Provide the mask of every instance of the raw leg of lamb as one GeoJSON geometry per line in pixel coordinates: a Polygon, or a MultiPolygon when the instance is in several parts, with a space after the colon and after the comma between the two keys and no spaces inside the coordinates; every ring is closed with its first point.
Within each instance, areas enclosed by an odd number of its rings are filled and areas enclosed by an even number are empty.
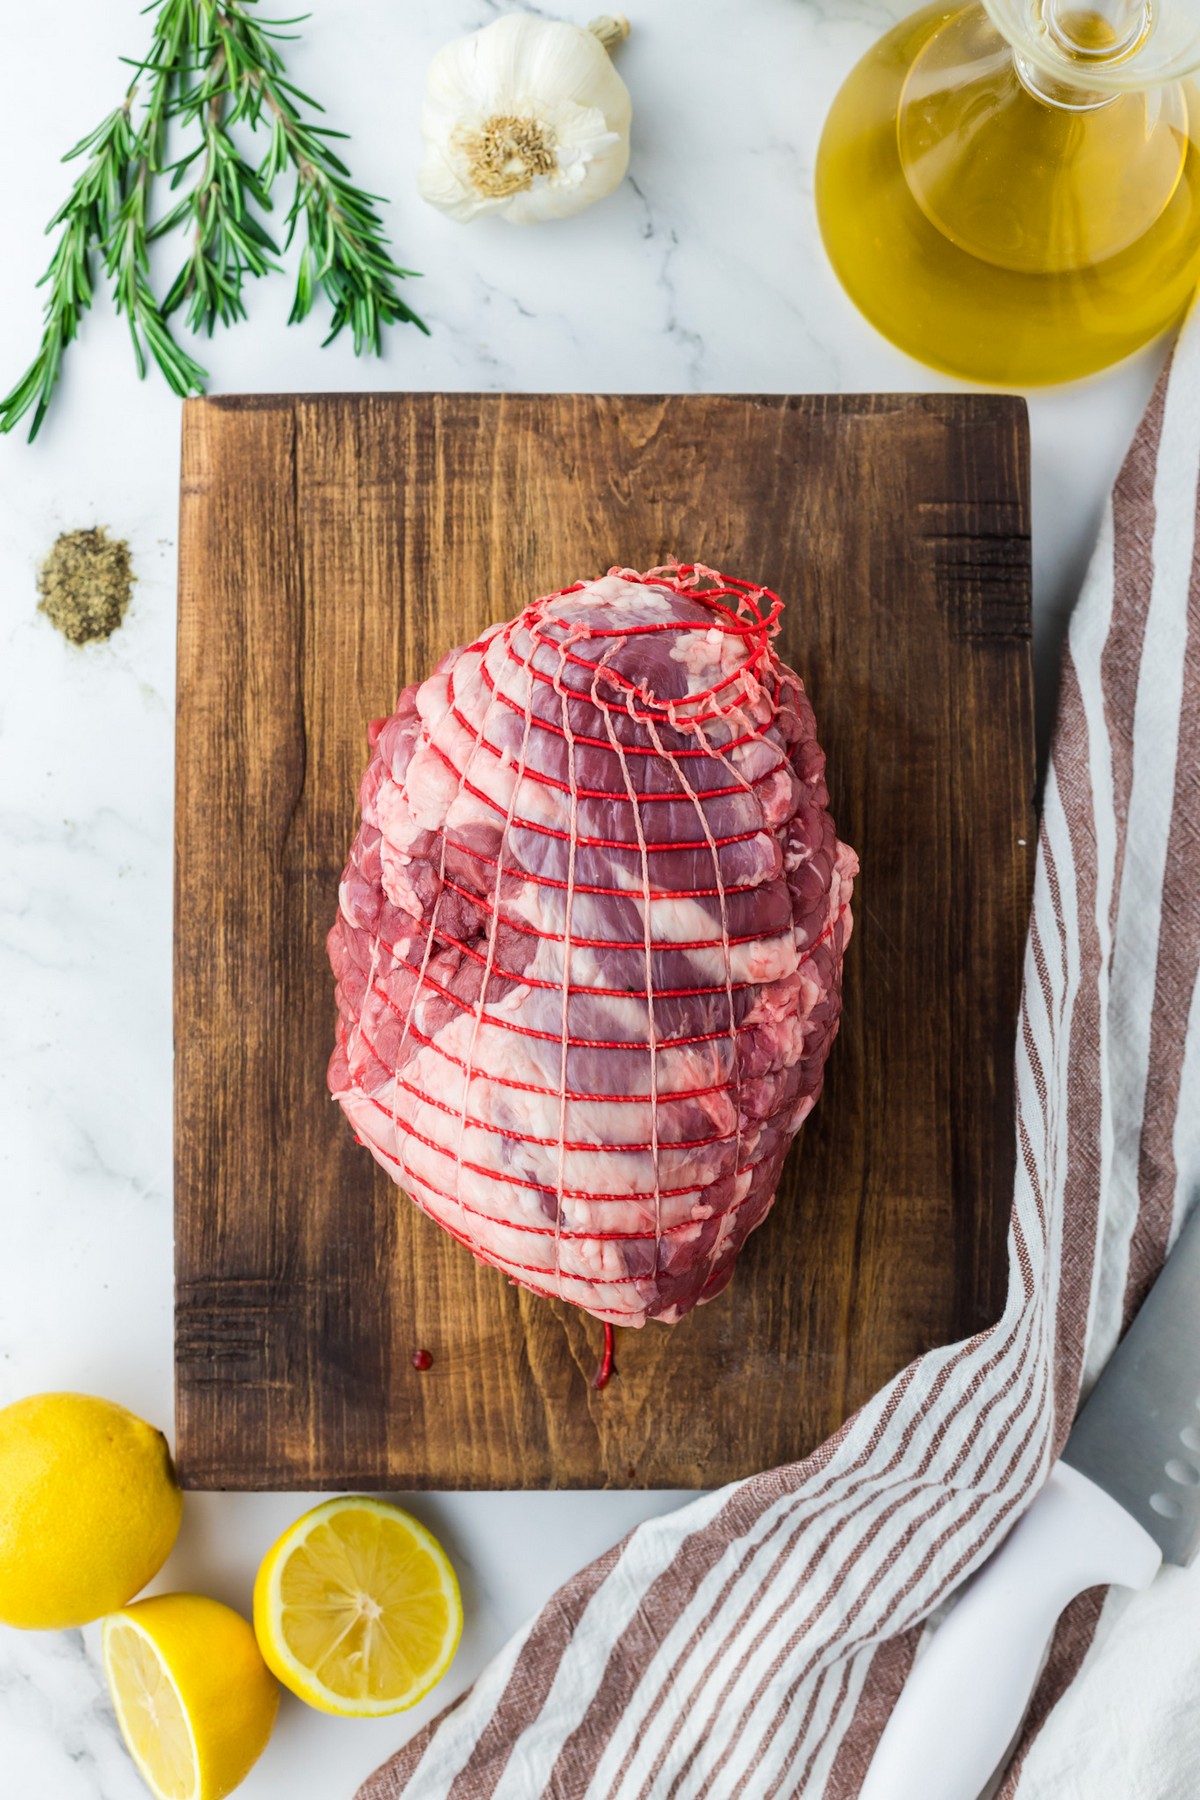
{"type": "Polygon", "coordinates": [[[672,1323],[725,1286],[742,1243],[770,1210],[786,1150],[821,1092],[825,1061],[838,1027],[855,855],[834,831],[811,707],[800,680],[771,649],[780,604],[769,591],[694,566],[610,574],[542,599],[447,657],[370,732],[373,753],[361,786],[361,816],[329,941],[340,1019],[328,1083],[359,1137],[415,1204],[482,1260],[540,1295],[558,1296],[613,1324],[672,1323]]]}

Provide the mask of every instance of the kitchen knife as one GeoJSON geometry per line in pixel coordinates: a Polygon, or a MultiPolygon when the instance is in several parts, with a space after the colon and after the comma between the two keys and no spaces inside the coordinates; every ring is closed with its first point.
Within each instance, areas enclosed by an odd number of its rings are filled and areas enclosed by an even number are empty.
{"type": "Polygon", "coordinates": [[[1137,1589],[1147,1587],[1163,1562],[1188,1564],[1200,1543],[1200,1213],[1199,1207],[1074,1425],[1061,1458],[1042,1491],[997,1551],[965,1588],[961,1598],[919,1656],[879,1743],[859,1800],[976,1800],[1014,1738],[1033,1689],[1054,1624],[1066,1603],[1088,1587],[1113,1583],[1137,1589]]]}

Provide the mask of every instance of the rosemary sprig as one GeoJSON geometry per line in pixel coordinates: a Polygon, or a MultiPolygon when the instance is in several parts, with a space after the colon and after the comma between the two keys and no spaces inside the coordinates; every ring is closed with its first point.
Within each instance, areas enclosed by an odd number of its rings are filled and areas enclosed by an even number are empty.
{"type": "Polygon", "coordinates": [[[148,350],[174,391],[181,396],[202,391],[207,372],[175,342],[166,324],[164,314],[150,287],[146,214],[149,162],[143,158],[118,211],[104,246],[104,270],[113,279],[116,310],[127,317],[140,379],[146,375],[148,350]]]}
{"type": "Polygon", "coordinates": [[[123,107],[110,114],[95,131],[68,152],[68,159],[90,152],[89,161],[48,229],[64,226],[50,264],[38,285],[49,285],[41,343],[37,356],[0,406],[0,427],[9,430],[30,408],[34,409],[30,441],[39,431],[60,373],[62,355],[76,336],[84,312],[90,307],[93,296],[91,247],[106,238],[109,218],[119,205],[132,134],[127,108],[123,107]]]}
{"type": "Polygon", "coordinates": [[[63,227],[49,267],[38,285],[48,286],[42,338],[36,358],[0,405],[0,431],[9,431],[32,407],[33,415],[29,436],[31,442],[41,427],[60,375],[62,359],[93,299],[93,250],[101,249],[107,273],[118,277],[118,306],[127,313],[140,373],[146,369],[139,331],[177,392],[200,391],[206,373],[171,338],[155,305],[146,274],[146,236],[138,211],[148,172],[144,131],[134,132],[130,118],[132,91],[123,105],[69,152],[66,161],[87,153],[90,160],[48,228],[63,227]]]}
{"type": "MultiPolygon", "coordinates": [[[[139,379],[146,376],[149,352],[176,394],[201,392],[208,373],[174,341],[150,284],[147,209],[151,178],[161,170],[167,126],[171,116],[188,0],[167,0],[158,14],[149,60],[138,68],[138,76],[147,82],[147,99],[140,126],[124,169],[124,192],[101,241],[105,273],[112,279],[116,309],[127,318],[139,379]]],[[[131,106],[138,87],[136,79],[125,103],[131,106]]]]}
{"type": "Polygon", "coordinates": [[[87,165],[47,229],[62,231],[42,284],[48,288],[39,354],[0,405],[0,432],[7,432],[32,409],[31,440],[39,431],[61,372],[62,359],[92,301],[95,257],[113,283],[116,307],[127,318],[140,377],[154,360],[176,393],[202,392],[207,373],[174,339],[167,320],[181,308],[189,328],[200,333],[245,317],[245,284],[279,268],[277,247],[258,215],[272,210],[272,186],[285,170],[294,173],[295,187],[285,221],[287,245],[303,221],[305,232],[290,323],[305,319],[322,291],[333,309],[327,344],[349,325],[356,353],[381,353],[383,326],[403,321],[427,330],[395,285],[414,274],[393,260],[374,196],[357,187],[329,141],[346,135],[306,120],[302,108],[322,109],[288,80],[279,44],[298,20],[261,20],[253,14],[258,0],[150,0],[156,16],[151,45],[122,104],[64,158],[88,157],[87,165]],[[178,227],[190,232],[185,260],[161,303],[150,285],[149,245],[178,227]],[[156,179],[167,174],[176,192],[192,173],[192,184],[154,225],[147,221],[156,179]],[[232,134],[240,125],[252,132],[261,125],[271,133],[260,167],[247,161],[232,134]],[[168,169],[162,162],[169,123],[196,134],[198,141],[168,169]],[[132,119],[139,88],[143,89],[141,118],[132,119]]]}
{"type": "Polygon", "coordinates": [[[191,249],[166,298],[163,310],[168,315],[186,302],[188,323],[194,330],[212,333],[217,323],[231,324],[246,316],[243,292],[246,277],[256,278],[278,268],[277,247],[249,207],[250,200],[265,213],[273,208],[269,190],[229,137],[229,128],[246,115],[243,106],[229,106],[230,86],[225,48],[210,36],[192,46],[203,62],[197,79],[181,96],[178,111],[184,123],[198,125],[202,142],[176,165],[172,187],[178,187],[188,167],[199,157],[203,159],[199,178],[189,193],[152,229],[155,238],[185,220],[194,225],[191,249]]]}
{"type": "Polygon", "coordinates": [[[319,286],[333,306],[332,326],[326,344],[350,324],[356,354],[381,352],[381,326],[397,322],[413,323],[424,332],[428,327],[399,295],[395,283],[414,274],[392,260],[382,223],[374,208],[380,198],[356,187],[330,142],[347,134],[304,121],[299,105],[324,110],[286,78],[283,60],[276,48],[281,26],[301,21],[278,20],[272,30],[249,15],[243,0],[202,0],[235,103],[232,118],[244,118],[256,127],[266,114],[271,124],[271,142],[258,176],[265,192],[289,163],[297,175],[294,196],[286,220],[288,245],[302,219],[307,232],[289,324],[303,320],[310,313],[319,286]]]}

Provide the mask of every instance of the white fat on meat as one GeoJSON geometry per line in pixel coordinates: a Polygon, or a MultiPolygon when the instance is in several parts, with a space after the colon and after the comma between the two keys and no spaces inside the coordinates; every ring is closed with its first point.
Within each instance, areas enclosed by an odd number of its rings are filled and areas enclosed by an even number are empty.
{"type": "Polygon", "coordinates": [[[841,974],[857,860],[833,829],[812,712],[799,678],[776,657],[769,594],[725,588],[687,570],[612,574],[539,602],[448,657],[376,728],[361,792],[362,822],[347,865],[329,945],[340,1014],[329,1084],[357,1135],[408,1196],[483,1261],[538,1292],[558,1296],[614,1324],[672,1323],[724,1286],[747,1234],[767,1217],[790,1142],[817,1099],[841,1007],[841,974]]]}

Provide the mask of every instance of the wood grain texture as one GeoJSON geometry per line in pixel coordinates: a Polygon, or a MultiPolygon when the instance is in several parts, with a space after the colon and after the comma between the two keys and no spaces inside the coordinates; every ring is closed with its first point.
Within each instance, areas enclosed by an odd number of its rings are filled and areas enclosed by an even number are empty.
{"type": "Polygon", "coordinates": [[[989,1324],[1002,1307],[1012,1167],[1012,1048],[1034,847],[1027,432],[1022,402],[996,397],[592,397],[438,394],[189,401],[184,410],[178,672],[176,958],[177,1441],[181,1477],[193,1487],[711,1486],[803,1455],[914,1355],[989,1324]],[[617,1381],[595,1393],[599,1322],[510,1286],[419,1215],[360,1148],[324,1089],[335,1014],[324,944],[354,819],[368,726],[448,648],[544,592],[618,564],[649,567],[674,555],[768,583],[788,601],[780,650],[806,679],[827,753],[834,818],[863,860],[846,968],[844,1020],[821,1103],[799,1137],[773,1214],[746,1246],[730,1289],[678,1325],[620,1334],[617,1381]],[[433,1353],[428,1373],[410,1366],[417,1346],[433,1353]]]}

